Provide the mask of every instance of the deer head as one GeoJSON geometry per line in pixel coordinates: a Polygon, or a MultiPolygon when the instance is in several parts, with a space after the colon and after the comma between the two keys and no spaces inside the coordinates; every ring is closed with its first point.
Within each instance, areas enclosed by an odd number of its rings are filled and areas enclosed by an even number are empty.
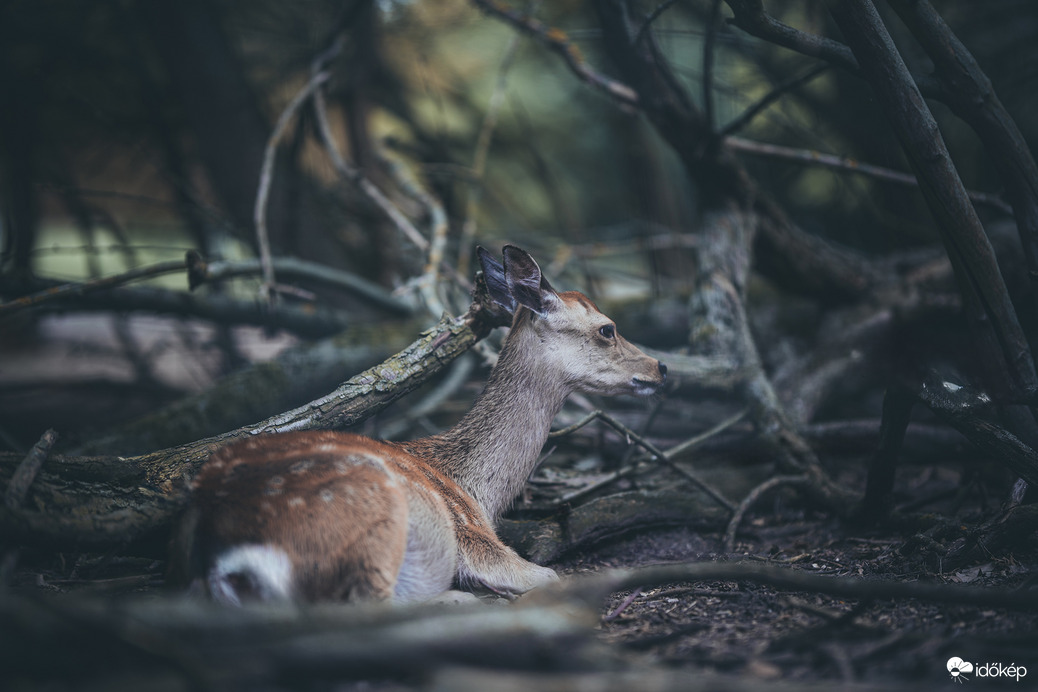
{"type": "Polygon", "coordinates": [[[508,348],[525,350],[539,360],[539,367],[530,370],[543,373],[545,377],[557,377],[560,384],[571,391],[608,395],[626,394],[647,395],[657,391],[665,381],[667,366],[643,353],[619,334],[614,322],[599,311],[592,301],[578,291],[557,292],[542,274],[535,260],[522,249],[508,244],[503,250],[504,262],[499,264],[483,247],[477,249],[491,299],[514,314],[508,348]]]}

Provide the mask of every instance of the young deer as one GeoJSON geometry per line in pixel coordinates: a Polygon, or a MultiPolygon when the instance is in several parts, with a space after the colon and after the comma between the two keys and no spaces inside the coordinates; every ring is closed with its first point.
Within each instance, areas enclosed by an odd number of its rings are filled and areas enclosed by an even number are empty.
{"type": "Polygon", "coordinates": [[[469,413],[455,427],[441,434],[404,443],[384,442],[348,433],[311,431],[260,436],[224,447],[212,455],[194,481],[192,505],[181,527],[182,562],[191,580],[202,581],[214,599],[236,604],[247,598],[424,601],[453,587],[482,587],[501,594],[518,594],[557,579],[555,572],[522,559],[496,536],[493,525],[533,471],[553,419],[570,392],[649,395],[662,387],[667,368],[620,337],[613,324],[581,292],[555,292],[526,251],[507,245],[502,266],[481,247],[478,254],[491,298],[514,314],[512,327],[486,386],[469,413]]]}

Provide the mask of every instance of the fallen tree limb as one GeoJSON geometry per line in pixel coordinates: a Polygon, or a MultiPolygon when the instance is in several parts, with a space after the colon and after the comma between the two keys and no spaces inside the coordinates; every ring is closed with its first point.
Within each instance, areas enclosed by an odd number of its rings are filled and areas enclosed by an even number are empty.
{"type": "Polygon", "coordinates": [[[152,687],[168,689],[171,682],[189,682],[194,689],[271,689],[307,687],[306,682],[376,679],[413,680],[455,667],[547,673],[645,670],[594,635],[605,597],[618,591],[678,582],[729,581],[755,584],[783,591],[824,594],[857,601],[916,600],[1022,612],[1038,610],[1038,592],[817,575],[793,568],[757,563],[705,562],[610,570],[568,578],[554,586],[540,589],[507,606],[424,604],[410,607],[358,606],[325,603],[315,607],[270,604],[231,608],[180,598],[151,598],[143,600],[13,598],[7,593],[0,595],[0,614],[7,626],[0,633],[0,665],[10,680],[106,680],[137,670],[152,687]],[[56,648],[63,652],[58,665],[50,652],[56,648]]]}
{"type": "MultiPolygon", "coordinates": [[[[165,528],[185,502],[187,481],[215,448],[241,436],[291,430],[345,428],[367,418],[420,385],[504,321],[504,315],[485,298],[485,289],[479,288],[469,312],[462,318],[446,317],[400,353],[346,381],[328,395],[258,423],[184,445],[132,457],[55,457],[44,467],[29,491],[25,506],[15,509],[0,507],[0,533],[16,541],[55,546],[104,549],[124,544],[150,531],[165,528]]],[[[16,455],[0,455],[0,483],[6,486],[21,458],[16,455]]]]}
{"type": "Polygon", "coordinates": [[[178,445],[231,430],[297,406],[326,391],[330,385],[344,381],[354,374],[402,349],[419,329],[416,321],[400,323],[355,326],[329,338],[301,344],[283,352],[271,360],[232,372],[202,392],[178,400],[169,405],[91,439],[71,452],[76,455],[119,454],[124,456],[178,445]]]}

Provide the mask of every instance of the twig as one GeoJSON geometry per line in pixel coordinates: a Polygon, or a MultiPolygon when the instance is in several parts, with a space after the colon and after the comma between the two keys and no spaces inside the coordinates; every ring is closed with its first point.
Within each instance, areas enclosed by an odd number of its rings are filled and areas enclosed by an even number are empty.
{"type": "MultiPolygon", "coordinates": [[[[1030,346],[983,225],[970,199],[933,114],[915,82],[878,10],[870,0],[849,0],[830,6],[831,14],[857,57],[863,74],[911,166],[920,179],[923,196],[949,257],[957,285],[963,298],[964,317],[977,350],[979,367],[996,395],[1030,396],[1038,392],[1038,376],[1030,346]]],[[[1032,416],[1026,413],[1031,431],[1037,433],[1032,416]]]]}
{"type": "Polygon", "coordinates": [[[67,283],[48,288],[40,292],[14,299],[0,305],[0,316],[5,316],[52,301],[81,296],[95,292],[109,289],[141,279],[184,271],[187,266],[185,260],[170,260],[143,267],[136,268],[117,275],[80,283],[67,283]]]}
{"type": "Polygon", "coordinates": [[[424,252],[429,249],[429,242],[406,216],[389,200],[387,196],[358,169],[347,163],[340,152],[333,136],[328,122],[326,105],[323,93],[318,89],[314,94],[313,105],[321,141],[334,166],[344,178],[353,184],[386,215],[393,225],[419,249],[424,252]]]}
{"type": "Polygon", "coordinates": [[[936,372],[930,371],[914,391],[918,399],[942,419],[964,435],[969,441],[995,458],[1033,486],[1038,487],[1038,452],[1013,434],[987,420],[994,415],[992,399],[986,394],[971,387],[947,381],[936,372]]]}
{"type": "Polygon", "coordinates": [[[724,552],[730,553],[733,549],[736,533],[746,513],[766,492],[783,485],[806,485],[811,483],[811,479],[806,475],[785,475],[772,477],[759,485],[750,492],[736,508],[724,534],[723,545],[724,552]]]}
{"type": "MultiPolygon", "coordinates": [[[[441,269],[451,274],[451,268],[443,261],[449,226],[446,213],[440,200],[423,188],[405,166],[381,156],[380,162],[403,192],[421,205],[429,219],[430,237],[426,263],[422,274],[418,279],[419,290],[430,313],[437,318],[447,311],[439,291],[439,277],[441,269]]],[[[453,271],[454,279],[458,280],[458,273],[453,271]]],[[[463,279],[459,283],[466,284],[463,279]]]]}
{"type": "Polygon", "coordinates": [[[638,106],[638,96],[631,87],[599,73],[587,64],[578,48],[572,43],[564,32],[523,14],[499,0],[472,0],[475,4],[489,14],[503,20],[517,29],[531,36],[547,48],[560,56],[575,75],[581,80],[600,90],[621,103],[630,106],[638,106]]]}
{"type": "MultiPolygon", "coordinates": [[[[740,412],[709,429],[663,452],[664,456],[672,469],[687,477],[688,472],[674,462],[675,457],[685,453],[690,449],[710,439],[745,418],[749,411],[745,409],[740,412]]],[[[632,473],[641,467],[641,462],[637,462],[623,466],[612,473],[585,486],[562,496],[558,500],[558,504],[566,504],[583,497],[632,473]]],[[[733,506],[729,503],[722,502],[731,513],[733,506]]]]}
{"type": "Polygon", "coordinates": [[[556,437],[571,433],[585,426],[596,419],[604,422],[625,436],[629,441],[641,446],[655,458],[693,483],[729,511],[735,511],[735,506],[716,490],[700,479],[693,473],[674,463],[666,454],[653,444],[627,427],[608,414],[600,410],[594,410],[574,424],[550,433],[548,437],[556,437]]]}
{"type": "Polygon", "coordinates": [[[849,47],[835,40],[805,32],[786,25],[765,12],[761,0],[725,0],[735,16],[729,22],[752,35],[778,45],[812,57],[823,59],[854,74],[859,74],[858,62],[849,47]]]}
{"type": "Polygon", "coordinates": [[[713,427],[665,451],[665,456],[671,460],[690,449],[715,436],[744,419],[749,413],[749,409],[744,409],[734,415],[722,421],[713,427]]]}
{"type": "MultiPolygon", "coordinates": [[[[880,166],[860,162],[855,159],[804,149],[800,149],[729,136],[725,141],[730,148],[750,154],[809,164],[813,164],[864,175],[895,183],[913,186],[919,186],[916,176],[880,166]]],[[[988,206],[1008,215],[1012,215],[1013,211],[1010,205],[996,195],[975,191],[967,191],[969,198],[976,204],[988,206]]]]}
{"type": "Polygon", "coordinates": [[[830,69],[829,63],[822,63],[814,67],[803,74],[785,81],[777,86],[731,121],[719,131],[719,137],[727,137],[746,126],[749,122],[769,106],[785,94],[811,81],[818,76],[830,69]]]}
{"type": "MultiPolygon", "coordinates": [[[[46,303],[43,309],[62,310],[71,302],[79,311],[144,311],[174,316],[178,315],[196,317],[225,325],[246,324],[286,330],[302,336],[326,336],[344,329],[355,322],[354,315],[321,304],[301,306],[293,303],[276,303],[272,306],[260,305],[254,300],[236,300],[225,295],[213,294],[202,298],[185,292],[147,287],[116,287],[102,294],[91,291],[81,295],[76,289],[67,293],[62,300],[46,303]]],[[[62,282],[35,277],[21,278],[0,275],[0,292],[9,294],[30,291],[44,292],[66,286],[62,282]]]]}
{"type": "Polygon", "coordinates": [[[615,609],[603,617],[603,621],[608,622],[616,619],[623,611],[627,609],[642,592],[643,588],[639,586],[632,591],[615,609]]]}
{"type": "MultiPolygon", "coordinates": [[[[356,294],[391,312],[402,315],[414,314],[414,306],[388,292],[380,286],[352,273],[293,257],[272,257],[271,262],[276,273],[284,277],[302,278],[356,294]]],[[[262,271],[260,259],[206,261],[197,253],[191,250],[188,254],[189,287],[193,289],[205,283],[217,282],[239,276],[252,275],[262,271]]]]}
{"type": "Polygon", "coordinates": [[[272,299],[273,293],[276,289],[272,256],[266,220],[269,194],[272,183],[275,158],[278,144],[292,118],[299,109],[319,88],[330,77],[330,73],[321,71],[314,74],[281,113],[273,131],[268,140],[265,149],[256,201],[254,208],[254,220],[263,278],[261,294],[269,303],[272,299]]]}
{"type": "Polygon", "coordinates": [[[9,483],[4,495],[4,503],[10,510],[16,510],[22,505],[37,474],[57,439],[58,435],[53,429],[48,429],[16,469],[9,483]]]}
{"type": "Polygon", "coordinates": [[[636,45],[641,41],[652,24],[667,10],[677,2],[677,0],[665,0],[661,4],[657,5],[647,17],[639,28],[635,36],[633,43],[636,45]]]}

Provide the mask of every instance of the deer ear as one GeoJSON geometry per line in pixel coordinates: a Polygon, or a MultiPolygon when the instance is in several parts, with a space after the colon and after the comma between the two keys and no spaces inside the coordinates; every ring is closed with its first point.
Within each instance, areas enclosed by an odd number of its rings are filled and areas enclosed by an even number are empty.
{"type": "Polygon", "coordinates": [[[515,246],[509,245],[504,248],[504,262],[505,276],[510,294],[520,304],[540,315],[553,310],[558,300],[557,294],[546,279],[542,275],[536,261],[525,251],[515,246]]]}
{"type": "Polygon", "coordinates": [[[492,254],[483,247],[477,246],[477,253],[487,287],[488,294],[492,300],[510,313],[514,313],[517,306],[515,298],[511,294],[506,277],[504,266],[494,258],[492,254]]]}

